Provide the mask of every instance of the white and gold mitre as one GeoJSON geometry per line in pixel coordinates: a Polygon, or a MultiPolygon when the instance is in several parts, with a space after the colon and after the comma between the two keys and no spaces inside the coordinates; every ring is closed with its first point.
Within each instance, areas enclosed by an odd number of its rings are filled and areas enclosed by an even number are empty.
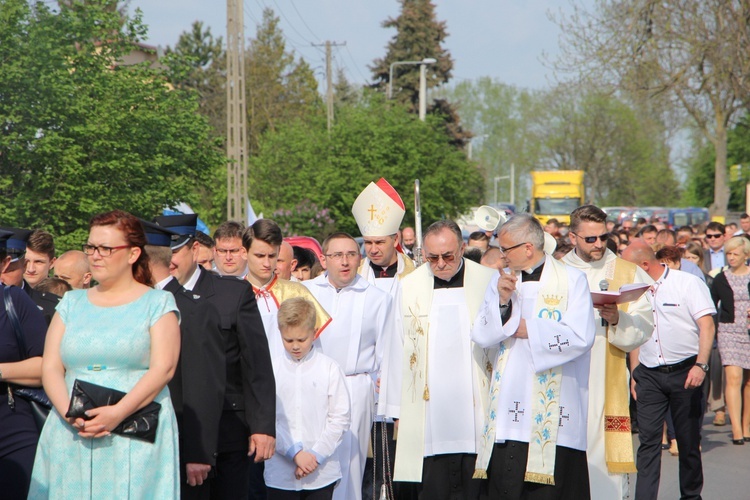
{"type": "Polygon", "coordinates": [[[405,213],[405,206],[401,198],[394,188],[382,177],[376,184],[372,182],[359,194],[352,207],[352,212],[362,236],[371,237],[389,236],[398,232],[405,213]]]}

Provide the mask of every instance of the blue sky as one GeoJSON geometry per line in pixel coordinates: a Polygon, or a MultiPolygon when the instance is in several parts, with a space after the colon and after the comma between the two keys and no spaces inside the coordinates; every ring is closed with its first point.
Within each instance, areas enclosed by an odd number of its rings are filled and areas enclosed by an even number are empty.
{"type": "MultiPolygon", "coordinates": [[[[542,63],[542,53],[557,54],[560,30],[548,17],[548,13],[571,12],[569,0],[434,0],[439,20],[446,21],[449,34],[445,44],[453,56],[455,63],[452,83],[467,79],[489,76],[505,83],[533,89],[547,88],[554,82],[553,72],[542,63]]],[[[323,81],[325,60],[323,50],[310,45],[326,41],[346,42],[346,46],[334,49],[334,67],[342,67],[350,81],[363,84],[370,79],[369,66],[374,59],[385,55],[385,46],[396,30],[382,28],[381,24],[388,16],[398,16],[400,4],[395,0],[244,0],[246,38],[254,35],[256,26],[265,7],[272,8],[281,19],[280,25],[286,37],[287,46],[306,59],[314,69],[319,80],[323,81]]],[[[142,9],[144,21],[149,27],[148,43],[159,46],[174,45],[180,33],[189,29],[194,20],[200,20],[211,27],[213,35],[225,37],[226,25],[226,0],[130,0],[130,10],[142,9]]]]}

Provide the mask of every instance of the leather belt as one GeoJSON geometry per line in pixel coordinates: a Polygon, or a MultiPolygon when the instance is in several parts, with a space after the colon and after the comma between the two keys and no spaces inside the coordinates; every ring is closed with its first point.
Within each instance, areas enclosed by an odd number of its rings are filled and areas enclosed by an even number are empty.
{"type": "Polygon", "coordinates": [[[654,367],[646,367],[644,364],[644,368],[662,373],[670,373],[694,366],[697,360],[697,356],[693,356],[678,363],[670,365],[662,365],[654,367]]]}

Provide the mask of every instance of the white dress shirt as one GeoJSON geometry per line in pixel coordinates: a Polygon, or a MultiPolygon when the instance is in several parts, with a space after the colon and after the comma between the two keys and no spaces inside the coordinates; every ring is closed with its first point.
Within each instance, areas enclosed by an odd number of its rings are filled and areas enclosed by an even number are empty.
{"type": "Polygon", "coordinates": [[[276,385],[276,454],[265,463],[264,478],[267,486],[278,489],[295,491],[320,489],[340,479],[341,469],[336,451],[350,425],[350,401],[342,370],[334,361],[314,348],[300,360],[296,360],[287,353],[272,360],[276,385]],[[301,451],[311,452],[316,458],[319,465],[315,471],[299,480],[295,478],[296,465],[293,460],[295,455],[301,451]]]}
{"type": "Polygon", "coordinates": [[[659,366],[676,364],[699,353],[699,328],[696,321],[703,316],[717,314],[708,288],[705,283],[693,275],[677,270],[672,270],[665,266],[664,272],[649,292],[653,308],[655,327],[651,338],[639,348],[639,362],[647,367],[652,368],[659,366]]]}

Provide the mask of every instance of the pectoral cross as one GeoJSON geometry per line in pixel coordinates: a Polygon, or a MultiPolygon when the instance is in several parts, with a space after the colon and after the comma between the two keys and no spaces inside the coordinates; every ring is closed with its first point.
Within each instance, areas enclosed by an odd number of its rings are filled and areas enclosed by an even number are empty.
{"type": "Polygon", "coordinates": [[[565,419],[569,421],[569,414],[567,415],[563,415],[564,410],[564,406],[560,406],[559,411],[559,427],[561,427],[563,426],[562,422],[564,418],[565,419]]]}
{"type": "Polygon", "coordinates": [[[369,213],[370,211],[370,218],[371,222],[375,217],[375,213],[377,212],[377,209],[373,206],[375,205],[371,205],[371,206],[368,210],[369,213]]]}
{"type": "Polygon", "coordinates": [[[562,346],[569,346],[570,344],[568,340],[564,341],[565,342],[560,342],[560,339],[561,335],[553,335],[556,339],[557,343],[554,344],[550,343],[548,344],[550,349],[557,347],[559,352],[562,352],[562,346]]]}
{"type": "Polygon", "coordinates": [[[513,413],[514,415],[513,422],[519,422],[518,417],[519,414],[523,415],[525,411],[526,410],[519,410],[520,402],[516,401],[514,401],[515,407],[514,409],[509,409],[508,413],[510,414],[513,413]]]}

